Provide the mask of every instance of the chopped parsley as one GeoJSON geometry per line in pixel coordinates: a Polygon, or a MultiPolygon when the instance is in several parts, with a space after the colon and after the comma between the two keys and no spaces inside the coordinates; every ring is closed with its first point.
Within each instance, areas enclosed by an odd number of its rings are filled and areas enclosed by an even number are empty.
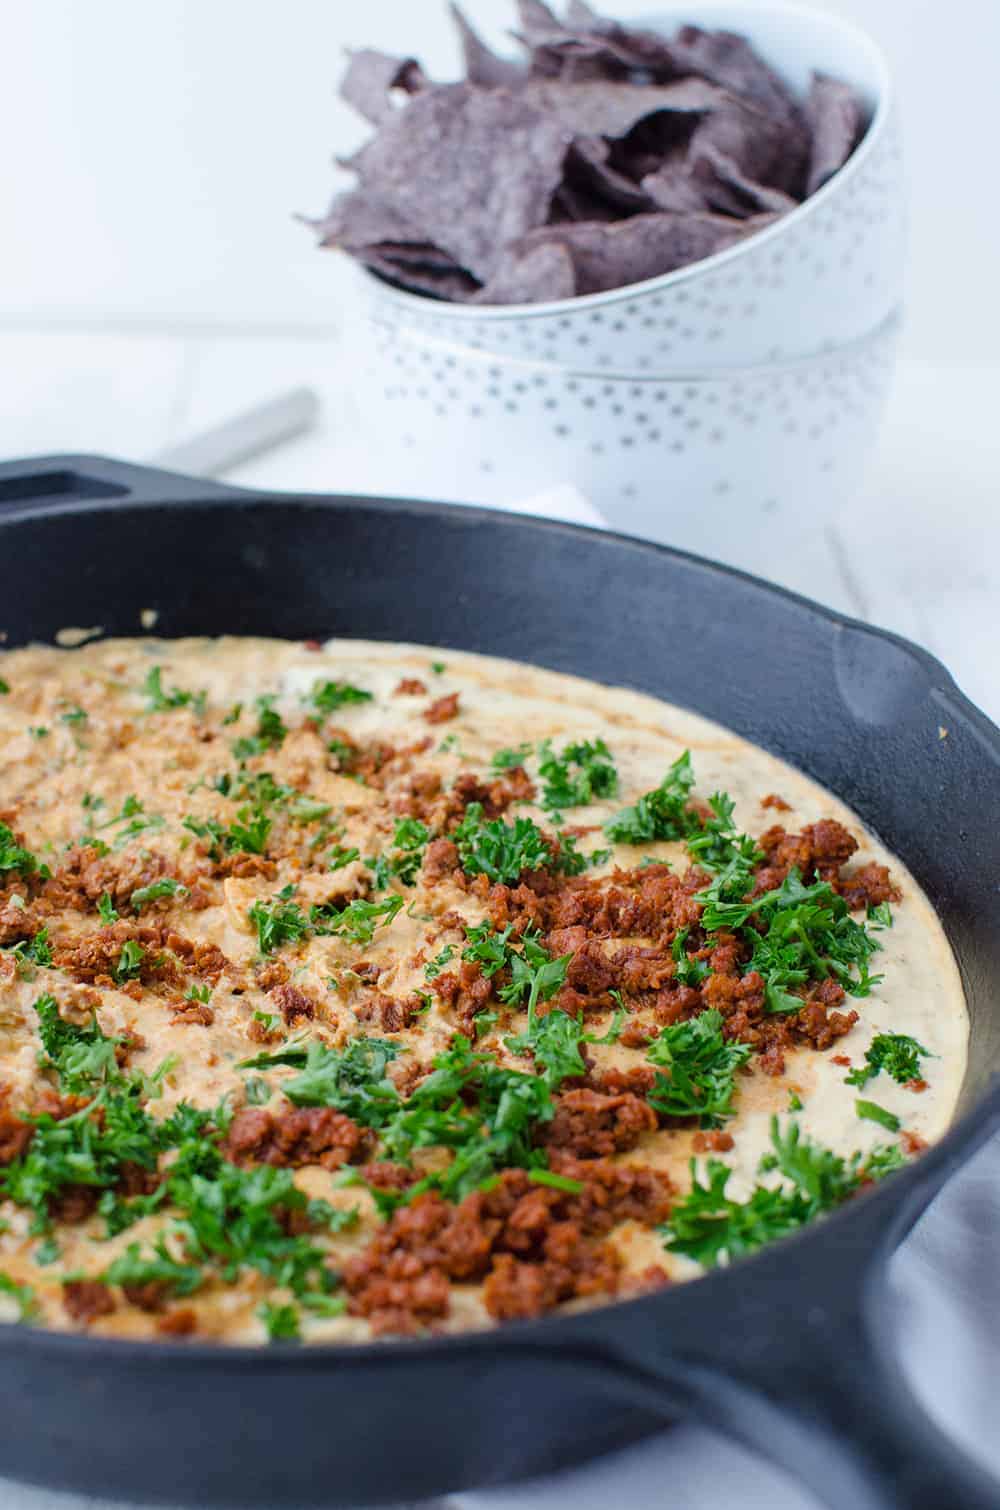
{"type": "Polygon", "coordinates": [[[56,999],[47,993],[37,998],[33,1005],[38,1021],[38,1033],[46,1057],[43,1064],[57,1073],[61,1090],[69,1094],[93,1093],[100,1085],[118,1078],[116,1051],[120,1039],[107,1037],[100,1028],[95,1017],[84,1028],[61,1017],[56,999]]]}
{"type": "Polygon", "coordinates": [[[345,682],[328,680],[315,683],[307,699],[323,717],[327,717],[342,707],[372,701],[372,693],[345,682]]]}
{"type": "Polygon", "coordinates": [[[700,1117],[702,1127],[715,1127],[732,1114],[736,1072],[745,1064],[751,1053],[750,1046],[727,1041],[723,1035],[723,1017],[716,1009],[707,1009],[690,1020],[664,1027],[648,1051],[648,1059],[661,1070],[648,1097],[650,1103],[658,1112],[677,1117],[700,1117]]]}
{"type": "Polygon", "coordinates": [[[114,969],[114,979],[119,985],[139,976],[146,951],[138,941],[132,939],[128,939],[123,942],[119,956],[114,969]]]}
{"type": "Polygon", "coordinates": [[[332,871],[347,866],[360,858],[360,851],[355,847],[348,848],[339,846],[335,846],[329,853],[327,857],[328,869],[332,871]]]}
{"type": "Polygon", "coordinates": [[[177,897],[183,899],[188,895],[188,888],[176,879],[169,877],[164,877],[156,881],[133,891],[130,900],[133,909],[138,913],[146,905],[160,899],[177,897]]]}
{"type": "Polygon", "coordinates": [[[234,756],[241,761],[270,752],[281,747],[287,735],[288,730],[280,715],[273,707],[275,697],[271,694],[258,696],[255,702],[258,718],[256,733],[252,736],[245,736],[236,740],[232,747],[234,756]]]}
{"type": "Polygon", "coordinates": [[[633,806],[623,808],[605,823],[605,831],[612,842],[638,845],[663,840],[677,840],[685,838],[700,825],[688,806],[694,782],[690,751],[686,751],[671,765],[659,787],[642,795],[633,806]]]}
{"type": "Polygon", "coordinates": [[[551,864],[552,855],[541,831],[531,819],[519,816],[509,825],[501,819],[484,821],[482,803],[475,802],[468,805],[462,822],[453,832],[451,837],[458,846],[461,865],[467,875],[485,874],[492,882],[516,884],[522,872],[535,870],[551,864]]]}
{"type": "Polygon", "coordinates": [[[0,821],[0,871],[19,871],[23,876],[39,870],[39,863],[34,855],[17,843],[13,831],[4,823],[0,821]]]}
{"type": "Polygon", "coordinates": [[[568,744],[558,757],[547,740],[539,748],[539,771],[544,783],[541,798],[542,806],[551,811],[588,804],[598,799],[614,796],[618,788],[618,775],[609,749],[602,739],[568,744]]]}
{"type": "Polygon", "coordinates": [[[162,684],[163,666],[157,665],[150,669],[141,690],[147,701],[147,712],[160,712],[174,710],[191,705],[199,715],[204,711],[206,696],[205,692],[195,693],[177,688],[166,690],[162,684]]]}
{"type": "Polygon", "coordinates": [[[43,927],[28,941],[17,942],[10,950],[22,979],[34,979],[35,967],[48,967],[52,965],[52,954],[47,927],[43,927]]]}
{"type": "Polygon", "coordinates": [[[265,1326],[269,1341],[273,1342],[284,1341],[292,1341],[296,1342],[302,1340],[298,1308],[290,1304],[279,1304],[263,1301],[258,1308],[257,1314],[265,1326]]]}
{"type": "Polygon", "coordinates": [[[71,707],[60,715],[60,721],[65,724],[71,726],[76,726],[87,722],[88,718],[87,712],[80,705],[76,705],[71,707]]]}
{"type": "Polygon", "coordinates": [[[280,893],[271,902],[257,901],[248,910],[248,918],[257,930],[259,948],[263,954],[269,954],[289,943],[298,942],[310,932],[309,920],[297,904],[280,893]]]}
{"type": "Polygon", "coordinates": [[[18,1309],[18,1320],[22,1323],[31,1321],[36,1314],[37,1304],[33,1289],[27,1285],[19,1285],[4,1273],[0,1271],[0,1295],[5,1295],[15,1302],[18,1309]]]}
{"type": "Polygon", "coordinates": [[[0,695],[9,695],[11,689],[9,683],[4,679],[0,677],[0,695]]]}
{"type": "Polygon", "coordinates": [[[101,894],[97,904],[97,910],[103,925],[109,926],[118,921],[119,915],[113,904],[111,896],[106,891],[101,894]]]}
{"type": "Polygon", "coordinates": [[[890,1033],[876,1035],[865,1054],[865,1064],[851,1070],[845,1078],[845,1084],[862,1087],[882,1071],[898,1083],[905,1084],[921,1078],[921,1058],[929,1055],[929,1051],[912,1036],[901,1034],[890,1033]]]}
{"type": "Polygon", "coordinates": [[[376,903],[356,899],[339,910],[328,904],[314,905],[310,911],[310,925],[317,934],[345,936],[357,944],[366,945],[372,941],[376,927],[390,924],[403,906],[403,898],[397,894],[392,894],[383,901],[376,903]]]}
{"type": "Polygon", "coordinates": [[[866,1099],[858,1099],[855,1103],[856,1113],[859,1119],[876,1122],[890,1131],[895,1132],[899,1130],[901,1125],[899,1117],[876,1103],[866,1099]]]}
{"type": "Polygon", "coordinates": [[[439,976],[454,956],[455,951],[454,946],[449,944],[444,946],[437,956],[426,964],[424,968],[425,979],[432,980],[439,976]]]}
{"type": "Polygon", "coordinates": [[[376,890],[386,890],[393,878],[397,879],[405,886],[410,887],[414,885],[423,857],[424,850],[430,837],[430,831],[420,820],[410,817],[397,821],[393,838],[393,850],[385,855],[370,858],[365,862],[373,872],[373,883],[376,890]]]}
{"type": "Polygon", "coordinates": [[[733,890],[747,891],[748,877],[742,873],[742,862],[736,862],[718,875],[712,885],[695,898],[704,905],[701,925],[707,930],[728,929],[740,932],[753,951],[747,968],[763,976],[767,1010],[773,1014],[800,1011],[804,1000],[797,990],[810,982],[833,977],[851,995],[865,997],[882,977],[871,975],[867,963],[880,946],[872,934],[850,916],[847,903],[823,880],[806,887],[797,868],[793,868],[779,887],[750,901],[734,899],[733,890]]]}
{"type": "Polygon", "coordinates": [[[533,747],[529,741],[514,748],[506,748],[496,751],[491,758],[491,767],[494,772],[499,773],[521,766],[532,753],[533,747]]]}
{"type": "Polygon", "coordinates": [[[112,1262],[102,1276],[104,1282],[124,1286],[140,1286],[155,1284],[162,1286],[173,1295],[183,1297],[193,1293],[202,1285],[204,1276],[201,1268],[178,1261],[167,1250],[165,1239],[160,1237],[151,1252],[144,1255],[138,1242],[130,1243],[122,1254],[112,1262]]]}
{"type": "Polygon", "coordinates": [[[691,1161],[692,1188],[686,1197],[674,1205],[668,1221],[659,1229],[669,1251],[682,1253],[707,1268],[731,1261],[791,1232],[852,1197],[864,1181],[881,1178],[902,1166],[902,1157],[895,1147],[880,1147],[867,1154],[855,1153],[848,1161],[804,1136],[795,1122],[782,1134],[776,1117],[771,1119],[771,1152],[761,1162],[761,1172],[777,1171],[787,1183],[768,1185],[757,1184],[746,1201],[736,1201],[726,1194],[731,1171],[722,1161],[708,1159],[704,1183],[698,1177],[696,1160],[691,1161]]]}
{"type": "Polygon", "coordinates": [[[509,965],[517,940],[510,942],[514,925],[508,925],[500,932],[495,931],[489,921],[480,924],[466,927],[467,946],[462,953],[462,959],[479,962],[481,973],[488,978],[509,965]]]}

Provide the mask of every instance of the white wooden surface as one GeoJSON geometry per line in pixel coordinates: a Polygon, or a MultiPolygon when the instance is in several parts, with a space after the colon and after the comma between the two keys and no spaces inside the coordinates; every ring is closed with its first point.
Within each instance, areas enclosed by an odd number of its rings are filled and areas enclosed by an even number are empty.
{"type": "MultiPolygon", "coordinates": [[[[824,570],[805,579],[800,563],[775,539],[773,577],[838,608],[901,632],[934,650],[985,710],[1000,718],[1000,674],[993,633],[1000,574],[1000,424],[995,417],[998,369],[910,362],[900,368],[886,423],[882,448],[864,495],[845,500],[840,516],[821,532],[824,570]]],[[[101,330],[80,327],[0,331],[0,459],[61,451],[101,452],[139,461],[286,388],[306,383],[318,389],[324,406],[317,431],[237,471],[229,480],[278,490],[379,491],[379,459],[351,442],[350,355],[330,332],[319,338],[221,334],[208,330],[101,330]]],[[[639,1510],[670,1504],[689,1510],[718,1510],[737,1501],[748,1510],[816,1510],[816,1501],[778,1471],[706,1431],[686,1426],[616,1458],[543,1483],[453,1499],[452,1510],[560,1510],[565,1504],[596,1510],[627,1499],[639,1510]]],[[[1,1510],[86,1510],[90,1502],[0,1483],[1,1510]]],[[[950,1321],[946,1331],[920,1333],[937,1376],[948,1371],[944,1338],[956,1331],[950,1321]]],[[[927,1259],[931,1302],[951,1289],[927,1259]]],[[[963,1402],[963,1420],[989,1392],[979,1390],[963,1402]]],[[[572,516],[573,499],[549,499],[550,508],[572,516]]],[[[970,1368],[957,1362],[955,1395],[970,1368]]],[[[984,1319],[974,1310],[973,1327],[982,1334],[984,1319]]],[[[991,1372],[1000,1348],[988,1357],[991,1372]]]]}

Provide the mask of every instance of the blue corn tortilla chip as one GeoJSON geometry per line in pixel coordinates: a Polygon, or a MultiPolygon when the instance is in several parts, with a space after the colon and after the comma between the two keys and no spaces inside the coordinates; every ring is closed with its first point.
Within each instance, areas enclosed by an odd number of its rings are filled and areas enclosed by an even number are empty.
{"type": "Polygon", "coordinates": [[[414,58],[398,58],[368,48],[350,52],[348,66],[340,86],[340,96],[371,124],[380,125],[397,110],[392,101],[392,90],[400,90],[412,95],[427,83],[419,63],[414,58]]]}
{"type": "Polygon", "coordinates": [[[556,116],[544,113],[507,90],[482,90],[466,84],[436,86],[422,91],[383,125],[381,131],[353,160],[363,188],[367,188],[419,228],[426,240],[443,249],[480,282],[487,282],[500,265],[504,247],[547,218],[552,197],[559,184],[571,136],[556,116]]]}
{"type": "Polygon", "coordinates": [[[775,218],[770,216],[741,221],[727,217],[702,213],[656,212],[604,225],[585,222],[547,226],[526,234],[517,250],[526,252],[543,245],[560,245],[568,251],[575,271],[577,294],[599,292],[652,278],[721,251],[775,218]]]}
{"type": "Polygon", "coordinates": [[[862,137],[864,108],[848,84],[816,72],[807,99],[801,99],[742,34],[689,24],[661,32],[604,18],[585,0],[568,0],[563,14],[544,0],[514,0],[521,58],[502,56],[484,42],[454,0],[449,0],[467,75],[460,83],[432,83],[415,60],[366,49],[352,54],[341,92],[376,128],[371,140],[342,163],[358,180],[314,226],[322,246],[337,246],[396,284],[439,298],[490,304],[561,298],[628,285],[711,255],[789,213],[844,165],[862,137]]]}
{"type": "Polygon", "coordinates": [[[860,104],[853,92],[843,83],[826,75],[814,73],[806,105],[806,115],[811,127],[812,136],[806,193],[812,195],[848,160],[861,135],[862,123],[860,104]]]}
{"type": "Polygon", "coordinates": [[[524,64],[498,55],[486,46],[455,1],[451,0],[449,10],[459,35],[468,83],[488,88],[517,85],[527,77],[527,69],[524,64]]]}
{"type": "Polygon", "coordinates": [[[510,250],[489,284],[472,297],[471,302],[496,305],[543,302],[573,297],[577,291],[573,261],[566,247],[555,242],[530,248],[521,253],[510,250]]]}

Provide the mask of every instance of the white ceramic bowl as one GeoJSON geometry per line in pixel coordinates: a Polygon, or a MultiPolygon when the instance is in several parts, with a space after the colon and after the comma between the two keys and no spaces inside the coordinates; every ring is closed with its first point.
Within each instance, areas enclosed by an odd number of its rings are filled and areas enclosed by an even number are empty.
{"type": "Polygon", "coordinates": [[[871,332],[831,353],[740,370],[659,374],[605,372],[518,361],[404,335],[393,325],[374,326],[354,377],[358,414],[383,487],[405,495],[502,505],[566,482],[575,484],[614,526],[773,576],[775,532],[781,532],[784,556],[797,549],[807,559],[822,525],[855,488],[874,447],[892,368],[899,317],[892,315],[871,332]]]}
{"type": "Polygon", "coordinates": [[[866,34],[830,15],[767,0],[747,5],[723,0],[677,0],[639,23],[672,31],[682,21],[743,32],[795,89],[804,95],[813,69],[834,74],[854,86],[871,117],[866,136],[846,165],[822,189],[774,225],[734,247],[686,268],[618,290],[549,303],[484,308],[454,305],[405,293],[364,272],[362,301],[372,319],[410,336],[511,357],[602,370],[656,371],[756,364],[829,350],[867,335],[885,322],[901,301],[905,237],[905,201],[897,112],[884,59],[866,34]]]}

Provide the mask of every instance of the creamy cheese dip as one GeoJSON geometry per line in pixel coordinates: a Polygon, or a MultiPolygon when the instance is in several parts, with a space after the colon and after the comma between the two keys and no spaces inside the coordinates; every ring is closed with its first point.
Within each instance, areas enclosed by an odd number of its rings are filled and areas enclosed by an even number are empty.
{"type": "MultiPolygon", "coordinates": [[[[682,841],[609,844],[601,825],[661,783],[670,765],[690,750],[699,804],[720,790],[733,798],[735,830],[757,837],[776,824],[792,835],[825,819],[842,824],[859,844],[842,876],[874,862],[888,867],[898,896],[869,965],[880,981],[835,1009],[859,1019],[821,1050],[800,1038],[766,1063],[756,1051],[735,1075],[734,1114],[714,1130],[667,1118],[609,1156],[577,1158],[568,1186],[587,1186],[585,1164],[662,1171],[679,1202],[690,1187],[689,1159],[719,1158],[731,1169],[727,1196],[744,1201],[759,1181],[773,1116],[847,1158],[898,1142],[906,1155],[941,1136],[953,1115],[966,1063],[968,1021],[958,972],[938,919],[915,881],[839,800],[787,765],[711,722],[647,696],[498,659],[424,647],[343,640],[320,646],[248,638],[99,641],[70,651],[36,646],[0,656],[0,822],[37,863],[0,869],[0,1082],[4,1094],[0,1176],[14,1179],[41,1145],[20,1133],[19,1113],[63,1117],[127,1076],[148,1118],[167,1119],[180,1104],[227,1111],[201,1133],[246,1171],[273,1166],[354,1225],[275,1210],[293,1237],[307,1234],[331,1274],[326,1304],[302,1307],[281,1273],[199,1252],[177,1227],[178,1211],[155,1194],[177,1148],[142,1178],[109,1176],[73,1206],[74,1188],[30,1206],[23,1181],[1,1205],[0,1270],[12,1290],[0,1302],[12,1317],[22,1301],[41,1325],[121,1336],[195,1335],[227,1341],[262,1341],[295,1325],[307,1340],[356,1341],[404,1327],[349,1266],[386,1230],[370,1188],[387,1162],[406,1172],[407,1159],[380,1153],[376,1128],[320,1159],[275,1137],[237,1149],[236,1131],[271,1122],[279,1129],[293,1106],[280,1089],[302,1065],[239,1065],[317,1039],[336,1049],[363,1035],[397,1047],[388,1075],[405,1098],[462,1029],[501,1067],[531,1075],[538,1065],[506,1042],[527,1029],[526,1003],[497,1000],[511,965],[498,969],[476,1025],[441,979],[461,971],[470,929],[491,916],[490,880],[429,863],[429,849],[461,820],[455,778],[473,775],[484,789],[510,775],[490,766],[497,751],[521,748],[533,798],[507,801],[497,821],[572,831],[579,855],[608,851],[578,879],[552,876],[551,886],[637,888],[644,860],[685,873],[691,864],[682,841]],[[541,803],[538,747],[603,739],[618,777],[615,794],[563,810],[558,820],[541,803]],[[51,995],[58,1019],[121,1041],[77,1104],[43,1050],[37,1001],[51,995]],[[879,1034],[913,1037],[923,1048],[916,1088],[881,1072],[861,1087],[844,1082],[879,1034]],[[163,1253],[187,1275],[124,1287],[104,1276],[135,1245],[145,1261],[165,1234],[163,1253]],[[399,911],[374,919],[369,943],[325,926],[354,901],[382,902],[399,895],[399,911]],[[322,921],[263,952],[259,905],[322,921]],[[857,1100],[875,1101],[887,1126],[858,1116],[857,1100]],[[411,819],[410,850],[395,841],[402,819],[411,819]],[[178,889],[140,899],[164,878],[178,889]],[[142,957],[121,954],[129,934],[142,957]]],[[[658,1223],[632,1216],[584,1236],[585,1255],[567,1261],[572,1284],[535,1250],[506,1247],[504,1301],[488,1310],[483,1283],[496,1251],[421,1308],[397,1305],[409,1327],[453,1330],[501,1320],[531,1284],[540,1309],[607,1298],[600,1276],[615,1272],[614,1290],[700,1272],[692,1258],[666,1248],[658,1223]]],[[[587,1006],[584,1025],[592,1040],[638,1022],[654,1040],[670,1019],[670,982],[587,1006]]],[[[604,1095],[608,1071],[650,1070],[649,1046],[617,1040],[587,1044],[588,1086],[604,1095]]],[[[592,946],[611,959],[653,945],[650,935],[616,933],[592,946]]],[[[451,1155],[433,1144],[409,1154],[418,1176],[446,1168],[451,1155]]],[[[560,1220],[551,1184],[530,1189],[560,1220]]],[[[551,1088],[556,1105],[579,1081],[551,1088]]]]}

